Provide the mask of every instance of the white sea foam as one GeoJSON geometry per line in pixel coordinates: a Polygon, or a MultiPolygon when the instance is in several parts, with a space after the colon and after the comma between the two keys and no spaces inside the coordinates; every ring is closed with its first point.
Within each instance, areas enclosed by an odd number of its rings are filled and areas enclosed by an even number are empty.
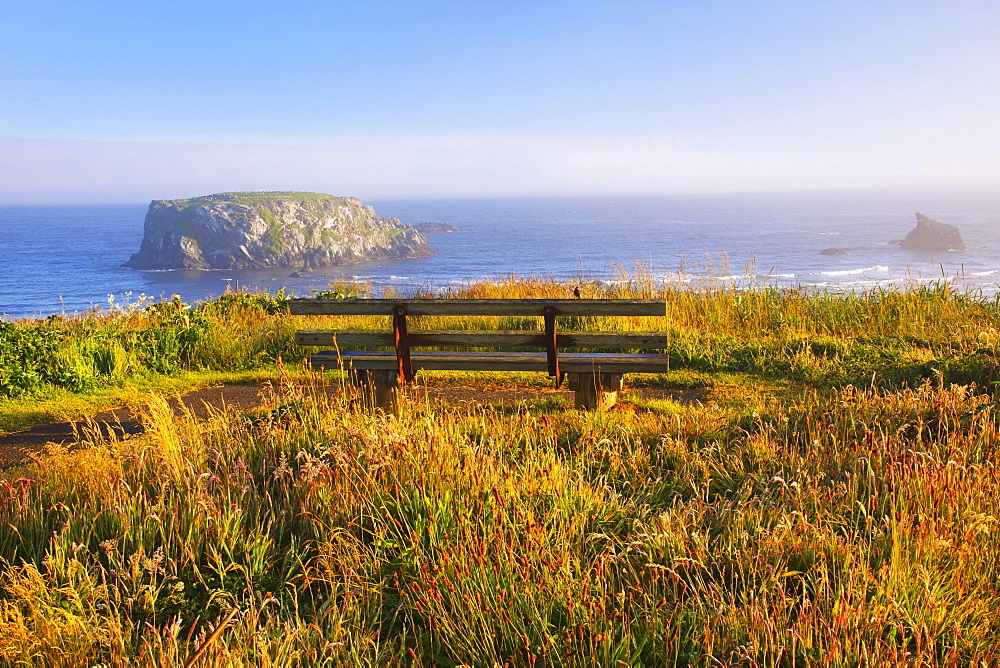
{"type": "Polygon", "coordinates": [[[879,265],[874,265],[874,266],[856,269],[852,269],[833,271],[824,271],[818,272],[819,275],[831,277],[848,276],[862,275],[866,273],[886,273],[890,271],[889,266],[879,265]]]}

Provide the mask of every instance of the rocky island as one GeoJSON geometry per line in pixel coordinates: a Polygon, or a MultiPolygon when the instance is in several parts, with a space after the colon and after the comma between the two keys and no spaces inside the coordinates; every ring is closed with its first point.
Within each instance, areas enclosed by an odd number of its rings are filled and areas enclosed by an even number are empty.
{"type": "Polygon", "coordinates": [[[155,200],[151,202],[144,223],[144,235],[140,248],[123,266],[138,269],[255,269],[273,267],[294,267],[309,268],[357,263],[369,260],[430,256],[434,254],[422,233],[394,218],[379,218],[372,207],[353,197],[339,197],[316,193],[280,192],[233,192],[179,200],[155,200]]]}
{"type": "Polygon", "coordinates": [[[916,214],[917,224],[915,228],[907,234],[905,238],[898,242],[901,248],[908,250],[923,251],[940,251],[965,250],[966,246],[958,228],[954,226],[936,221],[918,212],[916,214]]]}

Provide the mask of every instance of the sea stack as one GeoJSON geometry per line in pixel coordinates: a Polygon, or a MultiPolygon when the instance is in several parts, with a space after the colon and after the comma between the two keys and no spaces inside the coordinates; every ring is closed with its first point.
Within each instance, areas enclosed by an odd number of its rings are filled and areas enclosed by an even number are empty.
{"type": "Polygon", "coordinates": [[[273,267],[313,267],[359,263],[369,260],[430,256],[434,254],[422,233],[396,219],[377,217],[373,208],[352,197],[339,197],[316,193],[280,192],[234,192],[177,200],[155,200],[151,202],[144,222],[144,236],[140,248],[123,266],[138,269],[253,269],[273,267]]]}
{"type": "Polygon", "coordinates": [[[966,245],[957,227],[947,224],[938,222],[918,212],[916,213],[917,225],[899,244],[901,248],[908,250],[923,251],[939,251],[966,250],[966,245]]]}

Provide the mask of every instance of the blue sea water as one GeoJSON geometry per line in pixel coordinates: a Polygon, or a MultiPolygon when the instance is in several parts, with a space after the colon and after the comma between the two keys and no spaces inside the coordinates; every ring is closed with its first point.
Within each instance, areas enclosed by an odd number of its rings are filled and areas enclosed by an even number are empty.
{"type": "Polygon", "coordinates": [[[9,318],[79,313],[95,307],[108,308],[110,294],[116,304],[133,303],[143,295],[161,301],[176,293],[189,302],[211,298],[229,287],[273,292],[282,287],[304,296],[340,281],[363,281],[378,291],[388,285],[404,291],[416,287],[435,289],[503,275],[548,276],[571,281],[615,280],[618,267],[630,270],[638,263],[659,279],[683,281],[707,275],[734,282],[838,290],[861,290],[910,282],[950,281],[989,296],[1000,292],[1000,189],[987,189],[784,193],[637,197],[373,201],[377,214],[412,224],[430,221],[454,224],[465,232],[427,235],[437,256],[325,268],[297,278],[287,269],[261,271],[139,271],[120,267],[140,247],[147,204],[96,206],[0,206],[0,313],[9,318]],[[969,250],[946,253],[908,253],[889,243],[914,228],[916,211],[960,228],[969,250]],[[844,248],[848,255],[821,255],[829,247],[844,248]]]}

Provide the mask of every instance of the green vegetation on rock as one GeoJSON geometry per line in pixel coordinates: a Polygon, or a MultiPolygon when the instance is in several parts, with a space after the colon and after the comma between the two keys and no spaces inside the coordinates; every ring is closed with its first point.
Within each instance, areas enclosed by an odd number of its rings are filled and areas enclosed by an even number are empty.
{"type": "Polygon", "coordinates": [[[193,238],[196,230],[195,226],[194,217],[195,210],[194,207],[183,207],[180,211],[176,223],[176,228],[181,235],[185,237],[193,238]]]}
{"type": "Polygon", "coordinates": [[[285,250],[285,243],[282,234],[282,228],[281,224],[270,210],[263,205],[258,207],[258,212],[268,226],[262,237],[263,244],[278,255],[285,250]]]}
{"type": "Polygon", "coordinates": [[[209,206],[226,203],[236,204],[254,208],[279,200],[285,200],[318,204],[333,202],[342,198],[322,193],[269,191],[250,191],[246,192],[228,192],[183,199],[168,200],[170,203],[180,209],[197,206],[209,206]]]}

